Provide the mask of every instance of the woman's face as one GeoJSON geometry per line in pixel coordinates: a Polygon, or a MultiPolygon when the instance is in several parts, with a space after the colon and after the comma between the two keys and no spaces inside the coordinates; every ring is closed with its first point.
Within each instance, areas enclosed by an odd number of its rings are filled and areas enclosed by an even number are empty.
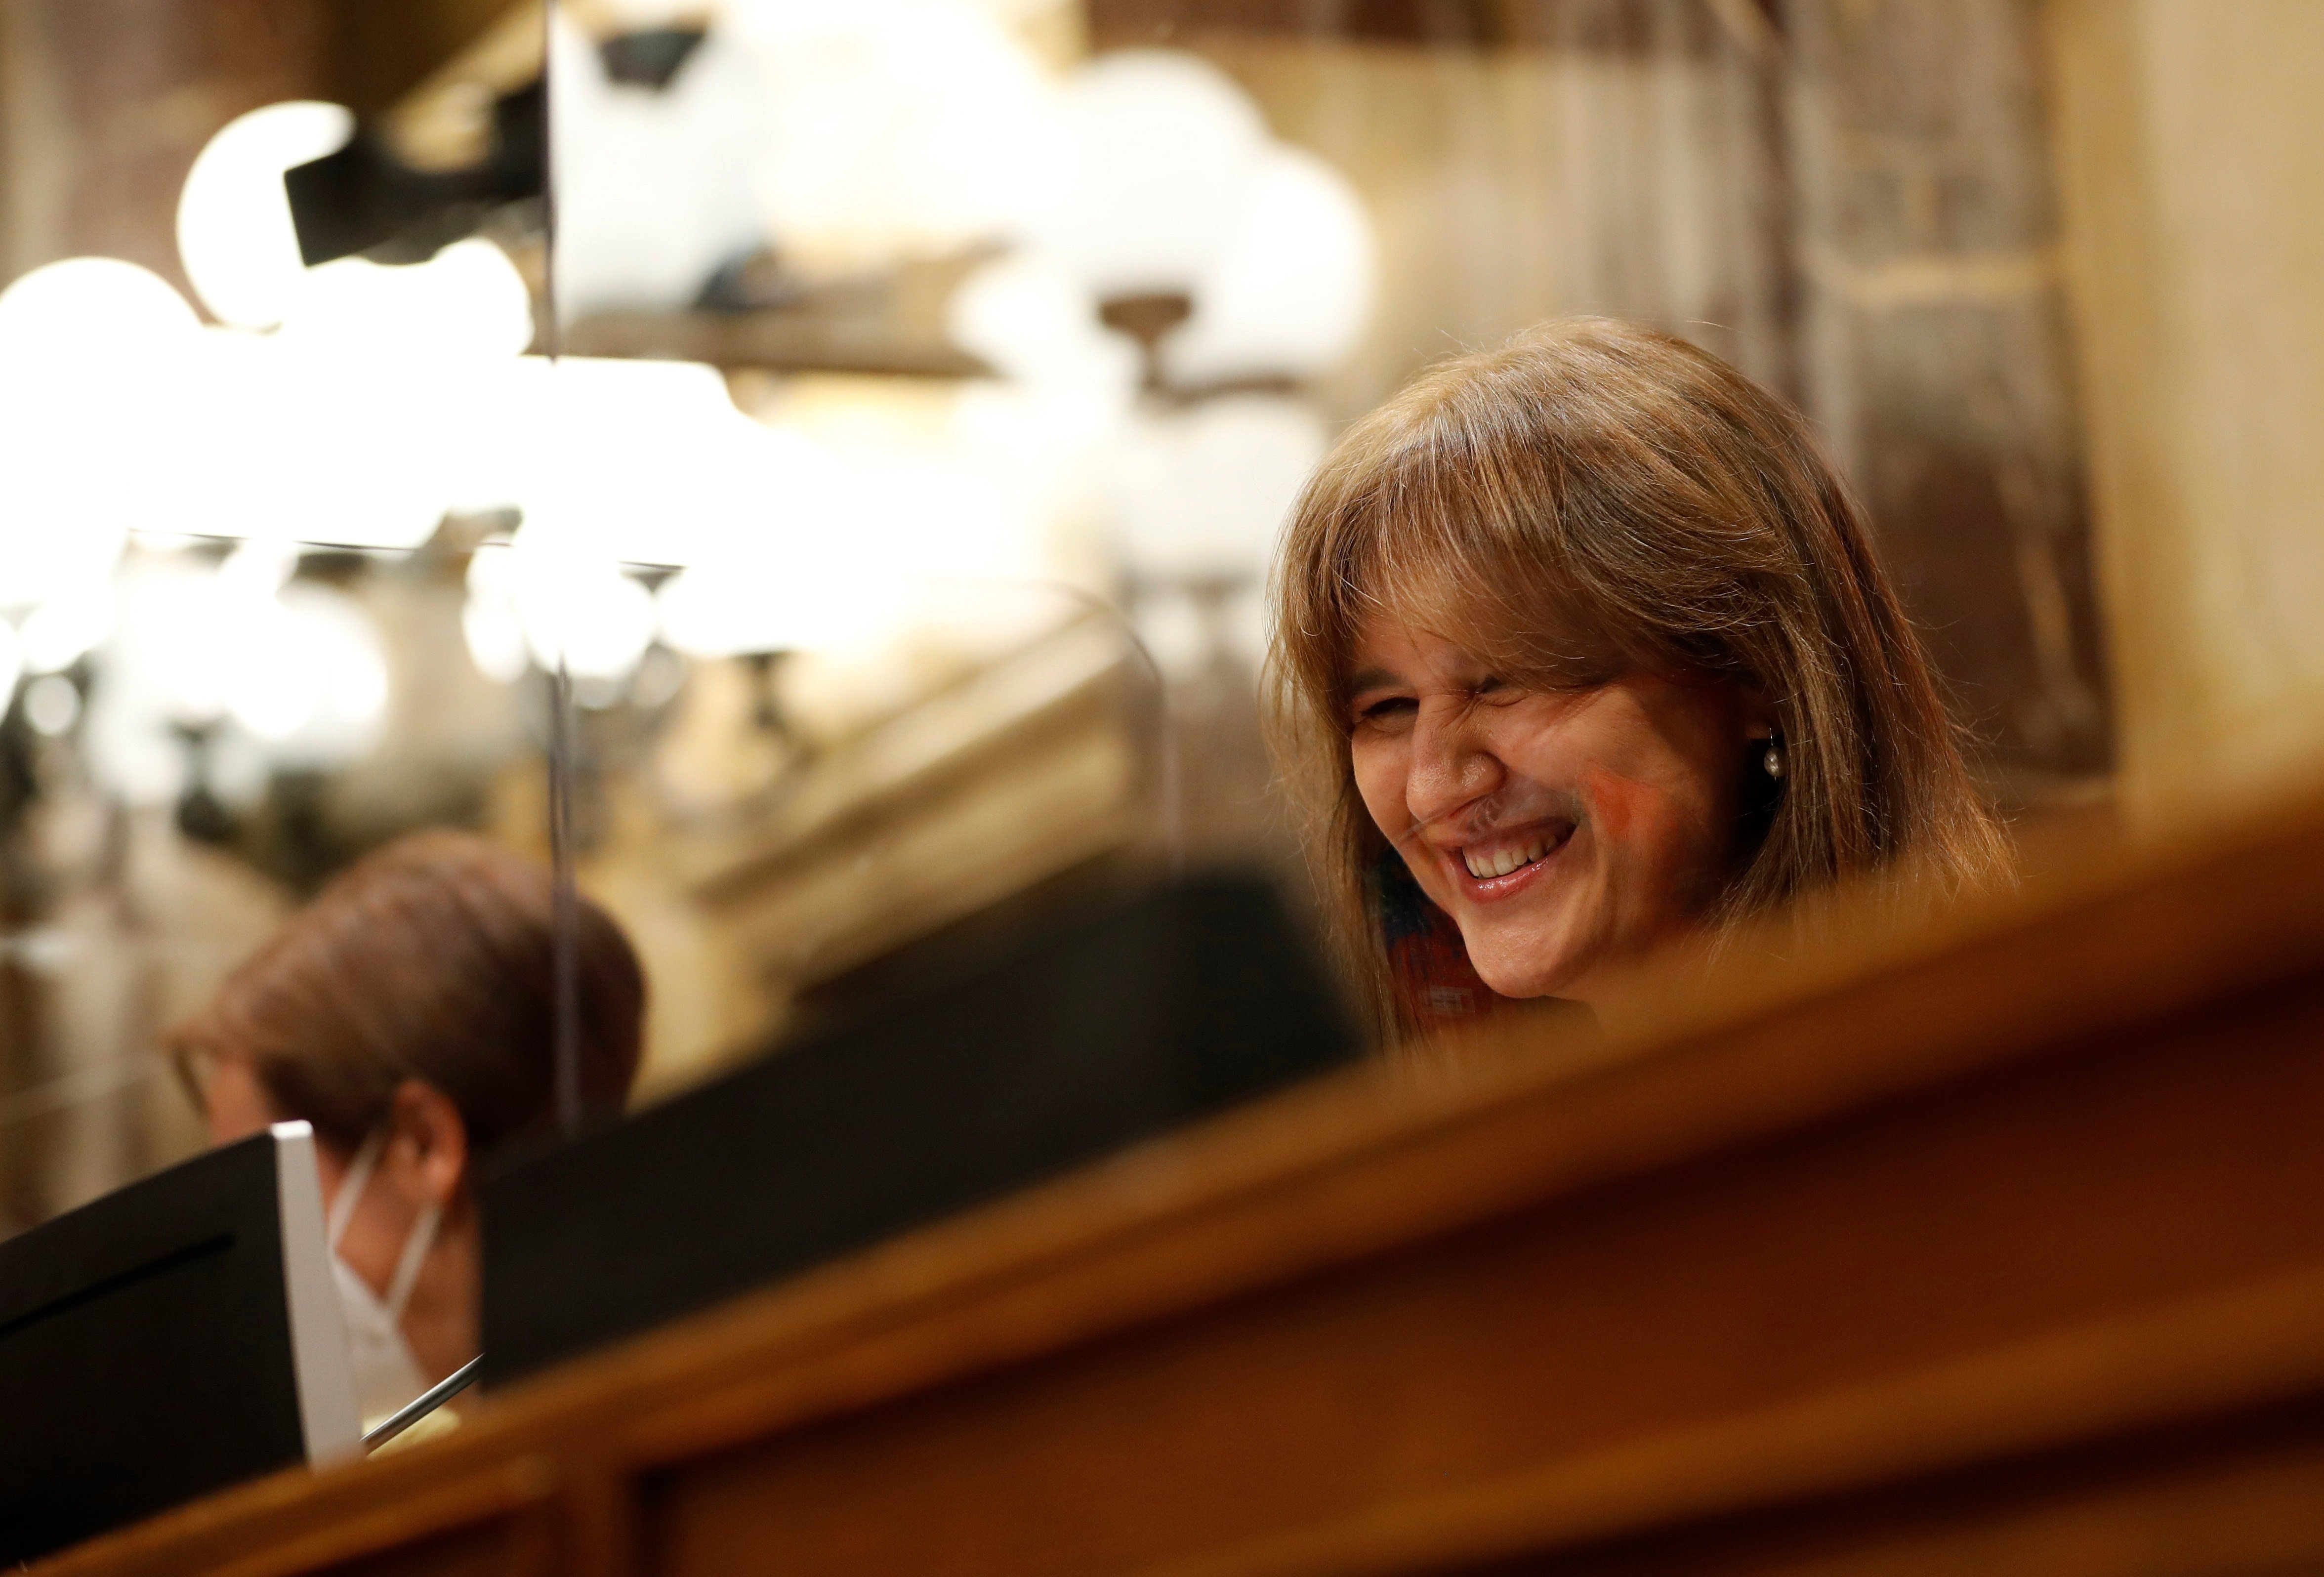
{"type": "Polygon", "coordinates": [[[1487,665],[1449,641],[1378,614],[1360,632],[1353,655],[1348,724],[1356,786],[1375,824],[1400,853],[1424,891],[1457,923],[1476,971],[1497,993],[1516,998],[1555,996],[1588,1001],[1605,966],[1637,954],[1691,923],[1715,897],[1729,871],[1751,741],[1771,733],[1768,710],[1740,686],[1720,678],[1631,674],[1577,687],[1540,691],[1499,679],[1487,665]]]}

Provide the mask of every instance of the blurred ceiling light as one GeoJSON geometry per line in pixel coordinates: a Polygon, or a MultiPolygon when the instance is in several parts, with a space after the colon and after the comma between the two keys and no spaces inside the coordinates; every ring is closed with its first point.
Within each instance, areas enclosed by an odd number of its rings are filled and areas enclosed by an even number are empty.
{"type": "Polygon", "coordinates": [[[534,661],[546,671],[563,669],[575,679],[626,680],[654,638],[655,614],[652,595],[611,558],[529,530],[521,530],[506,556],[510,602],[534,661]]]}
{"type": "Polygon", "coordinates": [[[305,270],[282,176],[287,170],[336,152],[348,142],[355,128],[353,113],[339,106],[311,101],[292,101],[268,106],[238,116],[214,135],[196,160],[181,189],[177,217],[178,245],[186,274],[203,303],[220,322],[240,328],[264,329],[281,322],[305,270]]]}
{"type": "Polygon", "coordinates": [[[92,770],[106,790],[134,804],[166,800],[181,790],[186,775],[180,730],[202,730],[258,778],[269,768],[327,769],[346,764],[375,748],[383,728],[391,689],[385,651],[378,629],[353,599],[327,586],[282,577],[295,558],[277,545],[254,542],[214,568],[180,558],[133,559],[119,578],[121,616],[98,663],[84,736],[92,770]]]}
{"type": "Polygon", "coordinates": [[[36,268],[0,292],[0,607],[22,610],[105,576],[117,561],[128,530],[160,517],[171,503],[173,479],[155,465],[146,439],[162,427],[203,331],[190,306],[165,281],[138,266],[109,258],[76,258],[36,268]]]}
{"type": "Polygon", "coordinates": [[[1123,557],[1138,573],[1161,580],[1245,582],[1262,577],[1281,526],[1301,486],[1324,454],[1328,441],[1322,420],[1311,407],[1296,398],[1253,393],[1222,396],[1178,411],[1143,417],[1134,425],[1120,450],[1115,478],[1116,520],[1123,557]]]}
{"type": "Polygon", "coordinates": [[[1095,298],[1070,271],[1048,255],[1029,249],[1012,252],[980,266],[962,281],[946,301],[946,331],[953,344],[982,359],[1011,380],[1033,387],[1090,392],[1125,410],[1140,377],[1139,355],[1133,344],[1101,326],[1095,298]]]}
{"type": "Polygon", "coordinates": [[[90,584],[101,585],[120,557],[128,531],[124,523],[152,488],[124,458],[129,447],[117,434],[100,429],[95,433],[60,421],[44,431],[0,431],[0,609],[23,610],[82,595],[90,584]]]}
{"type": "Polygon", "coordinates": [[[666,643],[690,656],[706,658],[846,647],[874,639],[893,627],[909,594],[901,583],[899,566],[919,567],[884,528],[880,479],[864,476],[819,443],[793,431],[761,428],[759,455],[767,465],[752,492],[702,514],[683,561],[690,567],[664,584],[657,596],[657,624],[666,643]]]}
{"type": "Polygon", "coordinates": [[[1370,319],[1377,286],[1376,241],[1370,221],[1354,189],[1333,165],[1304,150],[1276,144],[1259,158],[1234,235],[1193,289],[1193,316],[1162,339],[1157,352],[1166,381],[1184,389],[1264,377],[1311,378],[1333,370],[1352,350],[1370,319]]]}
{"type": "Polygon", "coordinates": [[[511,602],[491,597],[472,596],[463,609],[462,626],[465,643],[480,674],[496,684],[509,684],[524,675],[530,663],[530,655],[522,626],[511,602]]]}
{"type": "Polygon", "coordinates": [[[530,659],[522,624],[516,612],[516,583],[519,567],[510,542],[488,540],[472,554],[466,577],[468,594],[463,614],[463,636],[473,660],[483,676],[496,683],[512,683],[527,670],[530,659]]]}
{"type": "Polygon", "coordinates": [[[607,309],[672,309],[690,306],[716,269],[760,246],[763,228],[752,189],[752,159],[765,142],[766,89],[748,60],[719,29],[691,51],[666,88],[613,82],[594,44],[560,10],[551,19],[551,140],[558,235],[554,263],[558,308],[570,319],[607,309]]]}
{"type": "Polygon", "coordinates": [[[300,550],[292,543],[274,540],[258,539],[240,543],[221,561],[216,572],[217,591],[224,596],[259,599],[273,596],[286,586],[297,567],[300,550]]]}
{"type": "Polygon", "coordinates": [[[723,533],[771,516],[800,460],[800,441],[772,433],[735,409],[721,374],[697,364],[576,358],[548,365],[525,358],[525,397],[499,428],[496,453],[480,457],[486,469],[470,481],[466,507],[511,503],[523,512],[518,541],[528,554],[552,547],[611,561],[680,565],[691,562],[723,533]]]}
{"type": "Polygon", "coordinates": [[[26,720],[34,732],[45,737],[59,737],[69,732],[81,715],[80,691],[70,679],[58,673],[36,677],[26,687],[21,701],[26,720]]]}
{"type": "Polygon", "coordinates": [[[81,737],[93,777],[110,797],[131,805],[166,803],[182,790],[186,778],[185,752],[176,729],[215,725],[224,707],[216,682],[215,645],[203,616],[214,572],[184,557],[151,558],[136,554],[124,565],[116,585],[122,613],[96,668],[81,737]]]}
{"type": "Polygon", "coordinates": [[[217,636],[228,648],[225,696],[227,715],[266,745],[278,766],[323,768],[346,764],[364,755],[377,742],[391,692],[385,654],[378,632],[354,600],[327,586],[295,581],[267,595],[221,590],[217,636]]]}
{"type": "Polygon", "coordinates": [[[23,622],[19,655],[23,666],[34,674],[61,671],[110,638],[115,622],[115,595],[110,577],[102,572],[88,575],[58,590],[33,608],[23,622]]]}
{"type": "Polygon", "coordinates": [[[909,591],[897,576],[877,575],[871,563],[830,551],[834,539],[808,536],[782,551],[733,552],[685,571],[663,585],[656,597],[656,619],[662,640],[670,647],[691,657],[709,659],[775,652],[844,650],[875,641],[893,628],[909,591]]]}
{"type": "Polygon", "coordinates": [[[200,324],[192,308],[169,281],[134,263],[106,257],[76,257],[51,263],[28,272],[0,290],[0,374],[14,383],[51,375],[60,366],[144,360],[189,341],[200,324]]]}
{"type": "Polygon", "coordinates": [[[966,0],[888,0],[868,5],[833,5],[827,0],[733,0],[729,25],[757,62],[772,119],[755,183],[766,228],[781,254],[812,272],[831,275],[953,252],[981,242],[1023,237],[1063,198],[1070,170],[1060,95],[1041,65],[990,7],[966,0]]]}
{"type": "Polygon", "coordinates": [[[490,241],[471,238],[446,247],[424,263],[384,266],[357,256],[340,259],[307,271],[289,295],[280,332],[284,343],[365,356],[511,358],[524,353],[535,335],[530,293],[521,273],[503,251],[490,241]]]}
{"type": "Polygon", "coordinates": [[[1183,51],[1138,50],[1107,53],[1078,69],[1067,82],[1065,105],[1075,161],[1065,198],[1047,213],[1038,231],[1044,244],[1099,298],[1150,293],[1192,293],[1232,242],[1269,135],[1259,111],[1246,93],[1219,69],[1183,51]]]}
{"type": "Polygon", "coordinates": [[[433,535],[450,503],[456,439],[478,441],[460,429],[484,414],[467,408],[486,381],[480,371],[416,358],[338,355],[309,344],[220,330],[208,334],[197,380],[165,424],[147,435],[153,469],[171,474],[173,490],[167,507],[148,518],[206,534],[398,549],[415,548],[433,535]]]}

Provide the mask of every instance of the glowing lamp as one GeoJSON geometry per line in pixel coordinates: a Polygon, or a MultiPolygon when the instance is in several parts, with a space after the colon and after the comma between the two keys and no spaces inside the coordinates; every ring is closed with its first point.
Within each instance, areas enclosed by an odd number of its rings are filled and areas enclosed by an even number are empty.
{"type": "Polygon", "coordinates": [[[281,322],[305,268],[282,177],[286,171],[338,151],[354,134],[354,115],[343,106],[313,101],[291,101],[265,106],[239,116],[216,134],[197,158],[180,191],[176,231],[181,263],[202,302],[219,321],[241,328],[263,329],[281,322]]]}
{"type": "Polygon", "coordinates": [[[1337,169],[1304,150],[1277,144],[1267,151],[1259,164],[1232,239],[1208,268],[1193,291],[1194,314],[1159,344],[1160,363],[1168,382],[1185,388],[1262,377],[1309,378],[1329,371],[1351,353],[1370,318],[1376,289],[1377,263],[1374,231],[1357,193],[1337,169]]]}
{"type": "Polygon", "coordinates": [[[170,282],[137,264],[106,257],[75,257],[42,265],[19,277],[0,292],[0,376],[19,377],[35,369],[48,375],[60,367],[163,355],[190,339],[200,325],[191,307],[170,282]]]}
{"type": "Polygon", "coordinates": [[[1247,94],[1220,69],[1182,51],[1140,50],[1108,53],[1077,70],[1066,86],[1065,114],[1074,163],[1065,198],[1038,228],[1043,244],[1098,297],[1193,291],[1232,241],[1268,137],[1263,118],[1247,94]]]}
{"type": "Polygon", "coordinates": [[[284,343],[362,356],[398,358],[510,358],[524,353],[535,335],[530,294],[522,277],[501,248],[487,241],[471,238],[447,246],[423,263],[387,266],[359,257],[342,258],[305,272],[288,293],[280,334],[284,343]]]}
{"type": "Polygon", "coordinates": [[[1313,409],[1296,398],[1248,393],[1209,400],[1181,412],[1146,417],[1131,429],[1117,462],[1114,517],[1123,556],[1135,570],[1157,579],[1250,581],[1261,576],[1291,504],[1328,445],[1323,423],[1313,409]]]}

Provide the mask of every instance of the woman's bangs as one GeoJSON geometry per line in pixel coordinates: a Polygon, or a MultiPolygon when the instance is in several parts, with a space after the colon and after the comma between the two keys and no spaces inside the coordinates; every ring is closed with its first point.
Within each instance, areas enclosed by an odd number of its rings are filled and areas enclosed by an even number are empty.
{"type": "Polygon", "coordinates": [[[1599,609],[1541,541],[1561,534],[1508,518],[1505,496],[1436,453],[1406,456],[1413,464],[1353,522],[1338,579],[1342,654],[1350,652],[1363,625],[1376,616],[1451,642],[1508,679],[1545,688],[1565,688],[1605,681],[1627,666],[1624,654],[1607,634],[1609,610],[1599,609]]]}

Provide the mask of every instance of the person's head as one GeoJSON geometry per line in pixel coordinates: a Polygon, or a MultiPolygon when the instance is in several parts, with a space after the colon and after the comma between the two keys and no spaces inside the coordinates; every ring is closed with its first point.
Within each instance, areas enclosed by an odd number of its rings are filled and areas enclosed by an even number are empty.
{"type": "Polygon", "coordinates": [[[1649,329],[1587,318],[1556,323],[1432,370],[1349,432],[1304,490],[1286,532],[1274,582],[1276,719],[1286,762],[1309,802],[1335,918],[1385,1017],[1423,1018],[1390,992],[1388,947],[1403,882],[1452,918],[1476,976],[1500,996],[1589,998],[1615,965],[1684,930],[1732,922],[1816,887],[1907,861],[1962,882],[1999,867],[2002,837],[1973,789],[1926,657],[1874,554],[1863,514],[1793,409],[1704,351],[1649,329]]]}
{"type": "MultiPolygon", "coordinates": [[[[371,853],[337,876],[272,940],[228,977],[205,1010],[173,1031],[170,1047],[179,1068],[199,1095],[219,1141],[283,1118],[309,1120],[324,1148],[344,1156],[420,1108],[456,1121],[462,1164],[552,1133],[558,1114],[554,899],[548,872],[480,836],[434,830],[410,835],[371,853]]],[[[585,1116],[619,1111],[640,1059],[644,985],[637,958],[616,922],[585,897],[576,902],[576,1093],[585,1116]]]]}
{"type": "MultiPolygon", "coordinates": [[[[169,1049],[221,1144],[286,1120],[306,1120],[314,1130],[359,1400],[368,1418],[392,1410],[475,1352],[479,1243],[471,1181],[477,1162],[554,1131],[559,1114],[555,900],[548,872],[478,837],[437,831],[409,836],[355,862],[222,984],[207,1008],[171,1034],[169,1049]]],[[[622,1107],[640,1060],[644,985],[637,958],[616,923],[584,899],[575,903],[576,1095],[585,1118],[613,1114],[622,1107]]]]}

